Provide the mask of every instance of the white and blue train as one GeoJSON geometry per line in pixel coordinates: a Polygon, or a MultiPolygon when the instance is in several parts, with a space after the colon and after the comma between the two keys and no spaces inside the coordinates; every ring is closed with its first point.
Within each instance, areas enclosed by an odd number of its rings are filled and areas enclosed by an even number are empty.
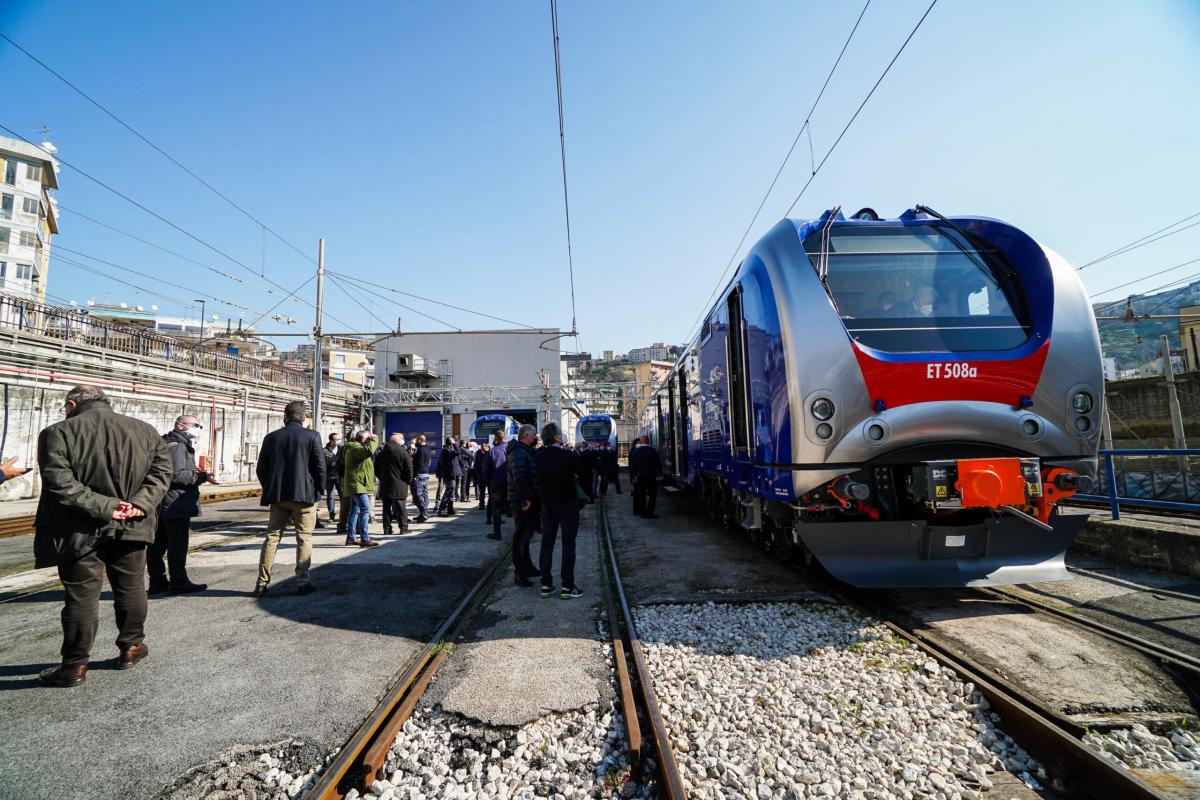
{"type": "Polygon", "coordinates": [[[516,438],[520,423],[512,417],[501,414],[484,414],[479,416],[471,423],[469,433],[470,439],[478,443],[491,443],[495,432],[504,431],[507,440],[512,440],[516,438]]]}
{"type": "Polygon", "coordinates": [[[605,414],[591,414],[581,417],[576,423],[576,443],[582,442],[593,443],[608,442],[611,448],[616,452],[618,440],[616,425],[612,416],[605,414]]]}

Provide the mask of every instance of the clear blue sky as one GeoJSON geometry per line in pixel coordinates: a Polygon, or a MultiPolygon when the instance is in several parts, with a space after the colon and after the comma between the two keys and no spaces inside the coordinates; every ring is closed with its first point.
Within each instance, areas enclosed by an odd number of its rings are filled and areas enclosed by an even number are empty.
{"type": "MultiPolygon", "coordinates": [[[[160,3],[11,0],[0,6],[0,28],[293,242],[315,253],[317,237],[326,237],[329,269],[532,324],[570,327],[549,3],[160,3]]],[[[1187,0],[1078,2],[941,0],[792,215],[809,219],[835,204],[872,207],[889,217],[920,201],[948,214],[978,214],[1010,220],[1078,265],[1200,208],[1200,3],[1187,0]]],[[[861,2],[563,2],[560,17],[580,344],[593,352],[684,339],[800,125],[860,8],[861,2]]],[[[2,41],[0,123],[32,138],[46,124],[61,155],[253,267],[262,259],[262,231],[2,41]]],[[[811,124],[817,156],[826,150],[927,5],[926,0],[874,0],[811,124]]],[[[262,310],[277,300],[64,213],[57,243],[262,310]]],[[[60,203],[233,274],[243,271],[64,167],[60,203]]],[[[177,298],[177,305],[62,264],[50,273],[48,289],[54,297],[158,304],[165,313],[186,314],[195,294],[133,277],[132,282],[177,298]]],[[[1093,293],[1200,255],[1200,227],[1082,272],[1093,293]]],[[[772,194],[749,242],[779,220],[808,176],[806,143],[772,194]]],[[[298,286],[313,266],[273,239],[266,253],[266,276],[290,287],[298,286]]],[[[393,294],[359,295],[389,326],[399,314],[409,330],[441,326],[392,304],[393,294]]],[[[382,327],[331,286],[329,311],[361,331],[382,327]]],[[[457,311],[406,301],[459,327],[495,325],[457,311]]],[[[294,302],[283,308],[308,328],[312,309],[294,302]]],[[[1200,264],[1145,282],[1147,287],[1200,271],[1200,264]]]]}

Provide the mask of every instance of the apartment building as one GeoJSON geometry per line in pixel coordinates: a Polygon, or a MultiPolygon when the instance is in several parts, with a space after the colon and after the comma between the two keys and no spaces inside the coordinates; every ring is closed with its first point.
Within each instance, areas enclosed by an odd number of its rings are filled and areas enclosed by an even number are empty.
{"type": "MultiPolygon", "coordinates": [[[[57,212],[50,192],[58,188],[55,166],[50,157],[39,148],[22,141],[0,136],[0,292],[45,303],[52,235],[58,233],[57,212]]],[[[52,151],[53,146],[46,143],[46,149],[52,151]]]]}

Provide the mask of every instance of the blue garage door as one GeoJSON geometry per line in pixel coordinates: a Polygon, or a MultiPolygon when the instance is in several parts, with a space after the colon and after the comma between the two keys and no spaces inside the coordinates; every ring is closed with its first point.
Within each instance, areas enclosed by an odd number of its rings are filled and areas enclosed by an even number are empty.
{"type": "Polygon", "coordinates": [[[440,411],[407,411],[403,412],[388,412],[386,416],[385,429],[387,436],[401,432],[409,442],[414,441],[417,434],[425,434],[432,457],[431,473],[435,470],[442,440],[442,415],[440,411]]]}

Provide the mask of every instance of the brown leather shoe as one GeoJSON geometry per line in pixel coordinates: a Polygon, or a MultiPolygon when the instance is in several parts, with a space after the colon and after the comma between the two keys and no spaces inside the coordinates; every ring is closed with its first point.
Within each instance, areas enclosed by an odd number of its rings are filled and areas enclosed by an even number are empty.
{"type": "Polygon", "coordinates": [[[361,547],[376,547],[380,545],[380,542],[373,540],[369,540],[365,541],[361,541],[357,544],[361,547]]]}
{"type": "Polygon", "coordinates": [[[144,642],[130,647],[121,651],[118,664],[116,669],[123,670],[131,668],[143,659],[149,654],[149,648],[144,642]]]}
{"type": "Polygon", "coordinates": [[[38,678],[41,684],[48,687],[69,688],[81,685],[86,680],[87,666],[83,665],[71,667],[60,665],[40,672],[38,678]]]}

